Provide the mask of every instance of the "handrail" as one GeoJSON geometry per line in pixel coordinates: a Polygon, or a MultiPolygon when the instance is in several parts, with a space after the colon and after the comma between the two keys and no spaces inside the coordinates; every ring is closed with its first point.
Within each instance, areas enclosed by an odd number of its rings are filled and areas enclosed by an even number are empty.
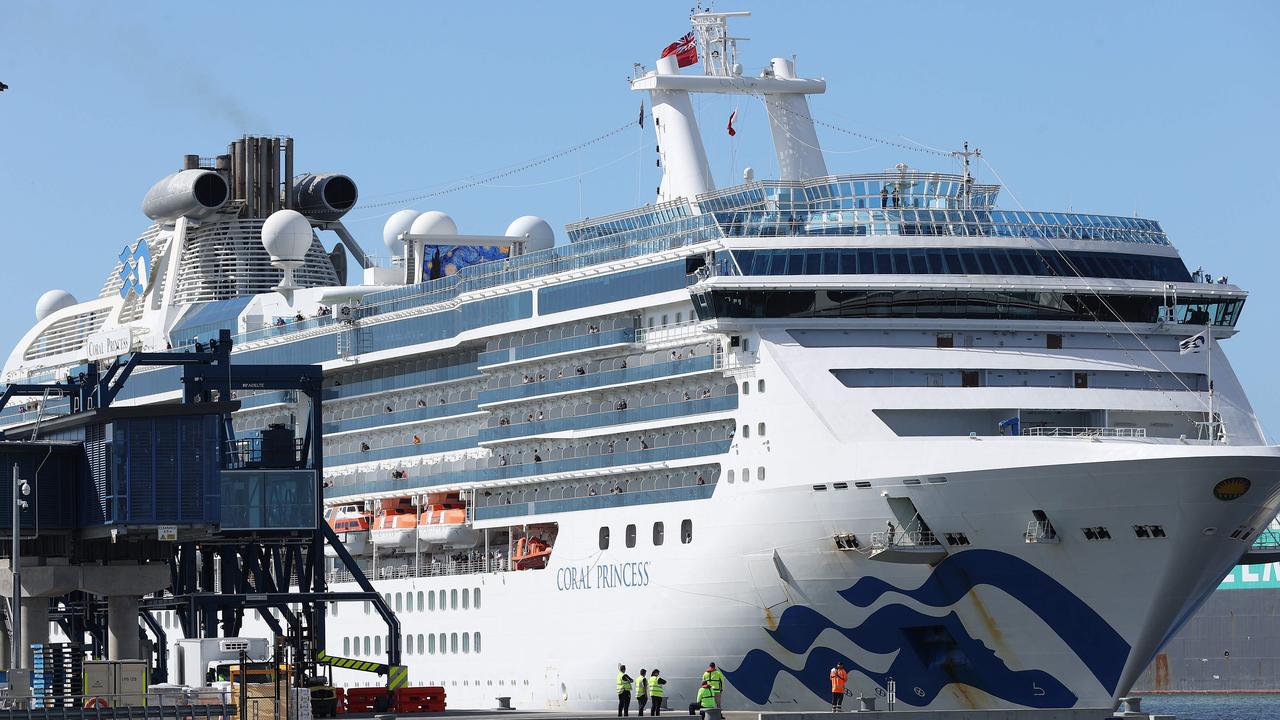
{"type": "Polygon", "coordinates": [[[1088,438],[1099,437],[1132,438],[1140,439],[1147,437],[1145,428],[1127,427],[1066,427],[1045,426],[1022,428],[1020,435],[1034,437],[1071,437],[1075,438],[1084,437],[1088,438]]]}

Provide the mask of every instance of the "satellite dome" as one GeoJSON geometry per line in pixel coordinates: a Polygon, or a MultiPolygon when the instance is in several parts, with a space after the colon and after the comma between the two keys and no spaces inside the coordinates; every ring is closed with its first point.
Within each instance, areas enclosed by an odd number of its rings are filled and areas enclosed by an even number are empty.
{"type": "Polygon", "coordinates": [[[35,307],[36,322],[42,321],[53,313],[77,304],[76,298],[68,292],[60,289],[46,291],[38,300],[35,307]]]}
{"type": "Polygon", "coordinates": [[[410,232],[416,235],[458,235],[457,226],[451,217],[441,211],[429,211],[421,214],[411,223],[410,232]]]}
{"type": "Polygon", "coordinates": [[[401,234],[409,232],[414,220],[422,213],[409,209],[398,211],[390,216],[384,224],[383,233],[384,246],[394,255],[402,255],[403,247],[398,238],[401,234]]]}
{"type": "Polygon", "coordinates": [[[308,220],[299,212],[289,209],[284,209],[275,212],[267,218],[262,227],[262,243],[269,254],[273,263],[280,261],[303,261],[313,239],[311,226],[308,220]]]}
{"type": "Polygon", "coordinates": [[[524,252],[532,252],[550,248],[554,245],[555,237],[552,227],[541,217],[526,215],[516,219],[510,224],[505,232],[506,237],[523,238],[525,243],[524,252]]]}

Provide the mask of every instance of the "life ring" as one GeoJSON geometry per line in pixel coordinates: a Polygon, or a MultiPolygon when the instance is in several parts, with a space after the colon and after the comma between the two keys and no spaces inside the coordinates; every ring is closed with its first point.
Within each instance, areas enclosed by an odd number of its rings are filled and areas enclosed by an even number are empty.
{"type": "Polygon", "coordinates": [[[99,696],[95,696],[86,700],[83,706],[88,709],[99,708],[105,708],[109,707],[109,703],[104,698],[99,696]]]}

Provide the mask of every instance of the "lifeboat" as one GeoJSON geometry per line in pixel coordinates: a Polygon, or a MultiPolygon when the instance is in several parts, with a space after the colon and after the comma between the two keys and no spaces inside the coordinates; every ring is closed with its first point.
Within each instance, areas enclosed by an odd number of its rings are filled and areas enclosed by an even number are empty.
{"type": "Polygon", "coordinates": [[[528,538],[521,538],[517,543],[512,559],[517,570],[538,569],[546,568],[553,547],[545,541],[536,536],[528,538]]]}
{"type": "MultiPolygon", "coordinates": [[[[327,522],[352,555],[360,555],[367,552],[372,521],[372,513],[365,511],[354,505],[345,505],[332,510],[327,513],[327,522]]],[[[325,554],[331,557],[336,556],[336,551],[331,547],[325,546],[325,554]]]]}
{"type": "Polygon", "coordinates": [[[385,500],[377,516],[373,521],[370,533],[372,543],[379,548],[412,548],[416,541],[416,512],[407,497],[391,500],[385,500]]]}
{"type": "Polygon", "coordinates": [[[467,525],[465,502],[455,493],[434,493],[428,496],[426,507],[422,510],[417,529],[418,539],[431,546],[438,546],[451,549],[474,547],[480,543],[481,533],[467,525]]]}

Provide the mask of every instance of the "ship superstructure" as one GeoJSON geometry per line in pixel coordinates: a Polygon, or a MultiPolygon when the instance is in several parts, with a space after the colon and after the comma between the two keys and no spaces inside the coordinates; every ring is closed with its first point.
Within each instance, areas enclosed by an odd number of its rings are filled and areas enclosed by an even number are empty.
{"type": "MultiPolygon", "coordinates": [[[[330,522],[402,619],[405,660],[415,681],[445,685],[453,707],[488,707],[501,695],[522,707],[601,709],[613,706],[615,664],[663,668],[671,706],[689,702],[708,659],[727,669],[726,707],[827,707],[827,671],[839,658],[851,669],[850,694],[887,693],[907,707],[1109,709],[1266,526],[1280,502],[1280,450],[1269,446],[1219,344],[1234,335],[1246,292],[1189,271],[1154,219],[998,209],[999,186],[904,165],[865,174],[828,172],[806,97],[826,90],[825,80],[798,77],[795,60],[775,59],[756,74],[743,71],[725,12],[693,16],[701,72],[682,71],[679,52],[635,72],[631,86],[649,96],[663,174],[654,205],[570,225],[563,245],[543,219],[520,216],[500,235],[463,235],[444,212],[399,211],[387,219],[383,242],[398,260],[378,268],[340,224],[358,194],[346,176],[293,176],[289,139],[242,138],[224,158],[193,159],[148,196],[153,226],[123,251],[100,298],[82,303],[56,290],[42,298],[35,327],[20,341],[4,369],[7,382],[61,374],[87,358],[202,343],[229,328],[243,362],[321,363],[326,371],[325,465],[330,522]],[[758,96],[768,110],[781,176],[717,189],[708,166],[690,96],[703,91],[758,96]],[[325,252],[317,230],[337,231],[364,274],[348,286],[343,251],[325,252]]],[[[328,652],[356,658],[381,656],[387,640],[371,610],[339,609],[329,623],[328,652]]],[[[241,437],[293,422],[298,398],[275,392],[242,395],[234,429],[241,437]]],[[[127,403],[164,402],[179,395],[176,369],[134,373],[127,403]]],[[[11,425],[65,410],[51,397],[2,416],[11,425]]],[[[338,672],[341,683],[372,684],[370,678],[338,672]]]]}

